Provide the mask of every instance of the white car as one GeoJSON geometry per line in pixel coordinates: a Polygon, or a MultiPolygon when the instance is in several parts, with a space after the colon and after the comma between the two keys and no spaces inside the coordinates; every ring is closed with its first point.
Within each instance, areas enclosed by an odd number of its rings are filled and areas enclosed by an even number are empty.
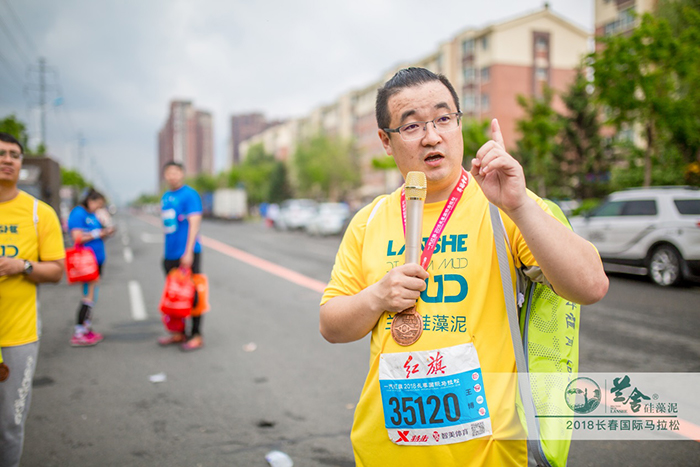
{"type": "Polygon", "coordinates": [[[315,201],[308,199],[290,199],[285,201],[281,204],[279,212],[274,222],[274,226],[279,229],[284,230],[303,229],[308,222],[316,214],[317,204],[315,201]]]}
{"type": "Polygon", "coordinates": [[[636,188],[612,193],[596,210],[585,216],[572,217],[570,220],[575,232],[593,243],[598,250],[607,271],[648,275],[654,282],[662,286],[676,285],[685,279],[693,279],[700,275],[700,190],[692,187],[666,187],[636,188]]]}
{"type": "Polygon", "coordinates": [[[350,215],[350,209],[346,203],[327,202],[319,204],[317,213],[309,220],[305,227],[306,231],[311,235],[337,235],[341,233],[350,215]]]}

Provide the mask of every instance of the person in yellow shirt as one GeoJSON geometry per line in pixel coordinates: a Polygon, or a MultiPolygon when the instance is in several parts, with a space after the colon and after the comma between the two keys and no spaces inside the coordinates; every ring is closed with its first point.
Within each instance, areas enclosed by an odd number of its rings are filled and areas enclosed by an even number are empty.
{"type": "Polygon", "coordinates": [[[10,134],[0,133],[0,350],[4,361],[1,376],[8,376],[0,385],[0,467],[18,466],[22,451],[25,423],[31,399],[32,382],[38,354],[40,326],[37,284],[45,282],[58,282],[63,274],[65,254],[61,229],[57,215],[51,207],[17,188],[23,157],[23,146],[10,134]]]}
{"type": "Polygon", "coordinates": [[[510,377],[516,368],[489,213],[489,202],[497,206],[501,212],[514,264],[550,287],[561,296],[578,303],[589,304],[600,300],[607,293],[608,281],[595,248],[556,220],[541,199],[526,189],[522,167],[506,150],[497,120],[492,121],[492,139],[478,150],[469,173],[462,168],[463,144],[459,98],[447,78],[418,67],[401,70],[378,91],[376,109],[379,136],[387,153],[392,156],[404,177],[413,170],[425,173],[427,182],[422,231],[424,268],[417,264],[404,264],[403,189],[372,201],[353,218],[339,248],[332,274],[320,305],[320,333],[331,343],[352,342],[371,333],[369,371],[356,409],[351,438],[357,466],[496,466],[527,465],[527,446],[515,408],[516,388],[510,377]],[[391,326],[398,313],[415,305],[422,333],[416,342],[400,345],[392,339],[391,326]]]}

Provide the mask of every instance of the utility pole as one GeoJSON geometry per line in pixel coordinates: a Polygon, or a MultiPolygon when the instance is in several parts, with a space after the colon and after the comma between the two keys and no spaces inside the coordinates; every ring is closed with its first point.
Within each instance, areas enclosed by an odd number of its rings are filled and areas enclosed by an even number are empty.
{"type": "Polygon", "coordinates": [[[40,90],[39,97],[39,102],[41,117],[41,124],[40,128],[41,140],[41,145],[46,149],[46,105],[45,92],[46,88],[45,75],[45,67],[46,63],[43,57],[39,59],[39,86],[40,90]]]}
{"type": "Polygon", "coordinates": [[[27,92],[32,96],[32,100],[38,105],[40,114],[40,144],[46,151],[47,139],[47,103],[49,100],[48,93],[56,90],[56,73],[53,67],[47,66],[46,59],[41,56],[38,60],[38,65],[30,65],[28,75],[32,76],[38,73],[38,79],[30,79],[26,87],[27,92]],[[48,74],[54,74],[52,81],[46,78],[48,74]],[[37,92],[39,98],[34,99],[37,92]]]}
{"type": "Polygon", "coordinates": [[[82,167],[83,156],[83,152],[85,143],[85,139],[83,136],[82,132],[78,132],[78,150],[77,157],[76,170],[80,172],[82,167]]]}

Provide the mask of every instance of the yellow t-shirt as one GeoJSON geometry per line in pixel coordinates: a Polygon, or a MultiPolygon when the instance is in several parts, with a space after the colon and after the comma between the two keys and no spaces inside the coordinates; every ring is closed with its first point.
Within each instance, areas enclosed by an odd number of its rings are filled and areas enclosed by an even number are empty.
{"type": "MultiPolygon", "coordinates": [[[[0,256],[16,258],[32,261],[51,261],[63,259],[65,255],[62,233],[58,218],[54,210],[44,202],[38,201],[37,208],[38,223],[34,226],[34,198],[21,190],[14,199],[0,204],[0,256]]],[[[37,325],[38,304],[36,284],[28,280],[24,275],[0,276],[0,347],[23,345],[38,340],[37,325]]]]}
{"type": "MultiPolygon", "coordinates": [[[[502,376],[513,374],[516,369],[489,211],[489,203],[472,177],[440,239],[428,268],[430,277],[416,309],[423,317],[423,334],[416,343],[403,348],[392,340],[390,328],[394,313],[384,312],[372,331],[369,370],[357,407],[351,436],[357,466],[506,466],[527,464],[527,448],[515,408],[516,386],[513,378],[502,376]],[[414,440],[430,442],[432,433],[439,444],[449,440],[452,444],[402,446],[400,442],[412,438],[407,429],[397,436],[386,429],[385,410],[390,418],[398,414],[400,396],[390,403],[382,398],[380,363],[389,354],[431,352],[431,360],[436,356],[435,349],[453,348],[464,344],[475,349],[483,378],[483,388],[492,435],[473,436],[465,429],[438,433],[431,431],[424,437],[413,435],[414,440]],[[463,435],[467,441],[454,442],[463,435]]],[[[340,246],[329,283],[322,298],[322,305],[333,297],[354,295],[381,279],[390,269],[404,263],[404,235],[400,216],[400,189],[385,197],[379,198],[361,210],[353,219],[340,246]]],[[[538,266],[515,224],[507,216],[501,215],[517,266],[538,266]]],[[[444,202],[425,204],[423,219],[423,245],[431,232],[445,204],[444,202]]],[[[430,406],[423,397],[419,407],[413,399],[413,410],[404,416],[427,419],[437,400],[430,406]]],[[[397,370],[407,370],[406,379],[414,366],[415,359],[397,370]]],[[[550,211],[541,199],[528,192],[546,212],[550,211]]]]}

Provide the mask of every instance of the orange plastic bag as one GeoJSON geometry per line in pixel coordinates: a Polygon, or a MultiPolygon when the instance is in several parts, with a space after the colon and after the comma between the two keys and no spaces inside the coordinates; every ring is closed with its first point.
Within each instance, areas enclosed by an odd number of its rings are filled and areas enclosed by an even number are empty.
{"type": "Polygon", "coordinates": [[[80,244],[77,244],[73,247],[66,249],[66,257],[65,261],[67,281],[70,284],[77,282],[91,282],[99,279],[99,268],[96,257],[92,249],[84,247],[80,244]]]}
{"type": "Polygon", "coordinates": [[[190,315],[195,293],[195,285],[192,278],[191,269],[175,268],[167,276],[160,303],[160,310],[165,314],[174,318],[184,318],[190,315]]]}
{"type": "Polygon", "coordinates": [[[197,292],[198,298],[196,306],[192,310],[191,316],[200,316],[204,313],[208,312],[210,309],[208,298],[208,279],[206,275],[202,274],[193,274],[192,278],[196,288],[197,292]]]}

